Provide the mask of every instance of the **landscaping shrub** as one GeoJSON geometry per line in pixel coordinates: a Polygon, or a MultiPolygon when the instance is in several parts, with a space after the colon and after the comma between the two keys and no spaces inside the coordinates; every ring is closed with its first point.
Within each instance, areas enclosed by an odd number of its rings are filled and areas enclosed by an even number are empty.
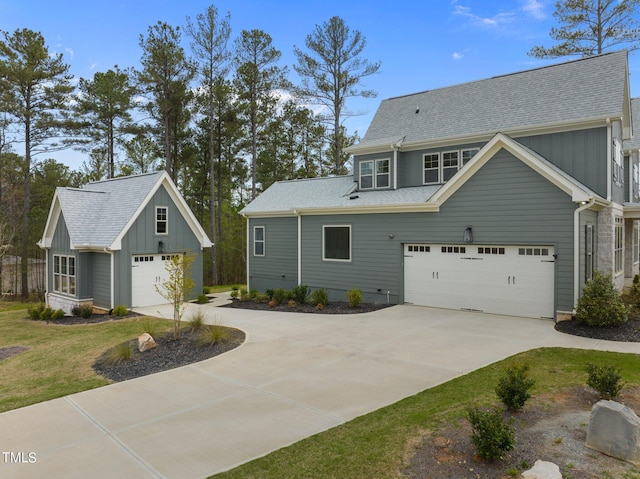
{"type": "Polygon", "coordinates": [[[301,284],[296,286],[292,289],[292,295],[295,300],[300,304],[306,303],[308,297],[310,292],[310,288],[306,285],[301,284]]]}
{"type": "Polygon", "coordinates": [[[605,365],[601,366],[591,363],[587,363],[586,368],[588,376],[587,385],[597,391],[603,399],[613,399],[617,397],[624,386],[621,382],[622,377],[619,368],[613,365],[605,365]]]}
{"type": "Polygon", "coordinates": [[[260,303],[268,303],[270,299],[268,295],[264,293],[258,293],[255,298],[255,302],[260,303]]]}
{"type": "Polygon", "coordinates": [[[55,320],[59,320],[64,318],[65,317],[65,313],[62,309],[58,309],[54,311],[53,310],[52,319],[55,320]]]}
{"type": "Polygon", "coordinates": [[[289,292],[282,288],[277,288],[273,290],[272,300],[273,298],[277,304],[281,304],[287,301],[290,296],[290,292],[289,292]]]}
{"type": "Polygon", "coordinates": [[[29,305],[27,310],[29,315],[30,319],[35,320],[39,320],[40,318],[41,313],[43,312],[45,308],[45,304],[43,303],[39,303],[35,305],[29,305]]]}
{"type": "Polygon", "coordinates": [[[147,319],[140,323],[143,332],[148,334],[154,338],[156,338],[161,331],[162,329],[162,325],[149,319],[147,319]]]}
{"type": "Polygon", "coordinates": [[[251,289],[249,292],[249,298],[254,301],[259,293],[257,289],[251,289]]]}
{"type": "Polygon", "coordinates": [[[214,324],[209,326],[205,326],[202,330],[198,339],[198,343],[203,346],[212,346],[216,344],[221,344],[227,342],[229,339],[230,334],[228,329],[224,327],[219,324],[214,324]]]}
{"type": "Polygon", "coordinates": [[[271,308],[275,308],[277,306],[277,302],[273,299],[268,302],[268,306],[271,308]]]}
{"type": "Polygon", "coordinates": [[[311,304],[317,306],[321,304],[323,307],[327,305],[329,301],[328,300],[328,290],[323,288],[312,291],[314,292],[311,295],[311,304]]]}
{"type": "Polygon", "coordinates": [[[633,279],[632,285],[627,295],[628,302],[633,309],[636,314],[640,312],[640,275],[636,274],[633,279]]]}
{"type": "Polygon", "coordinates": [[[40,316],[39,319],[42,320],[47,321],[51,320],[54,312],[51,307],[46,307],[40,312],[40,316]]]}
{"type": "Polygon", "coordinates": [[[245,288],[241,288],[240,291],[240,300],[243,301],[248,301],[249,299],[249,294],[247,289],[245,288]]]}
{"type": "Polygon", "coordinates": [[[233,289],[230,294],[230,297],[233,299],[237,299],[239,296],[239,291],[237,289],[233,289]]]}
{"type": "Polygon", "coordinates": [[[532,395],[528,392],[536,382],[529,377],[529,365],[525,363],[515,363],[505,368],[504,374],[499,380],[496,390],[496,394],[507,408],[512,411],[517,411],[523,408],[524,404],[532,395]]]}
{"type": "Polygon", "coordinates": [[[112,314],[116,316],[121,317],[126,316],[129,312],[128,308],[126,306],[122,305],[118,305],[112,310],[112,314]]]}
{"type": "Polygon", "coordinates": [[[111,365],[116,365],[131,359],[133,355],[133,347],[132,342],[128,341],[118,345],[109,351],[108,352],[106,358],[106,362],[111,365]]]}
{"type": "Polygon", "coordinates": [[[347,291],[345,294],[349,303],[351,307],[355,308],[359,306],[363,300],[362,289],[355,288],[347,291]]]}
{"type": "Polygon", "coordinates": [[[203,294],[201,294],[197,296],[196,302],[199,304],[205,304],[209,303],[209,299],[207,295],[203,294]]]}
{"type": "Polygon", "coordinates": [[[496,409],[486,411],[476,407],[468,408],[467,416],[472,428],[471,440],[479,456],[488,460],[493,460],[501,458],[505,452],[513,450],[515,445],[515,432],[512,426],[513,418],[508,421],[505,421],[500,410],[496,409]]]}
{"type": "Polygon", "coordinates": [[[74,306],[72,309],[72,314],[75,316],[79,316],[85,319],[86,319],[90,318],[93,312],[93,309],[91,305],[77,305],[79,306],[74,306]]]}
{"type": "Polygon", "coordinates": [[[579,320],[584,321],[590,326],[607,327],[617,326],[627,321],[628,317],[628,310],[614,284],[611,276],[598,271],[594,271],[592,279],[588,281],[582,291],[576,310],[576,315],[579,320]]]}
{"type": "Polygon", "coordinates": [[[190,331],[199,331],[203,330],[206,326],[205,321],[205,314],[200,311],[196,311],[190,318],[188,327],[190,331]]]}
{"type": "Polygon", "coordinates": [[[297,307],[297,304],[295,300],[291,299],[288,302],[288,304],[289,308],[294,309],[297,307]]]}
{"type": "Polygon", "coordinates": [[[213,288],[209,286],[204,286],[203,289],[203,294],[210,294],[213,288]]]}

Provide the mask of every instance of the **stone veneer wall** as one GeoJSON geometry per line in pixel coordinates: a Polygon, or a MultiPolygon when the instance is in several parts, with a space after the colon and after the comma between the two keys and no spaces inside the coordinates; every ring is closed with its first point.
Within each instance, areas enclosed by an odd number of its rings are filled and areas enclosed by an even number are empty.
{"type": "MultiPolygon", "coordinates": [[[[613,279],[617,288],[621,290],[624,286],[624,273],[615,274],[613,270],[614,266],[615,230],[615,218],[624,216],[621,206],[613,205],[598,213],[597,250],[597,260],[595,269],[607,274],[613,274],[613,279]]],[[[625,239],[625,229],[623,226],[623,245],[626,246],[625,239]]],[[[623,267],[625,266],[625,262],[623,258],[623,267]]]]}
{"type": "Polygon", "coordinates": [[[86,305],[93,305],[93,300],[79,300],[75,298],[59,295],[51,293],[46,294],[46,305],[54,310],[61,309],[68,315],[72,315],[71,311],[75,306],[86,305]]]}

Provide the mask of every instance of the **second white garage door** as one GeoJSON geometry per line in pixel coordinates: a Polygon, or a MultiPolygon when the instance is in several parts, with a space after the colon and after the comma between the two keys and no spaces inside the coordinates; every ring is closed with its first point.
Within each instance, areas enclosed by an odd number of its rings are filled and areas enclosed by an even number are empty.
{"type": "Polygon", "coordinates": [[[554,249],[549,246],[492,246],[429,244],[405,244],[404,249],[404,299],[406,303],[444,308],[476,310],[492,313],[531,317],[554,318],[554,249]]]}

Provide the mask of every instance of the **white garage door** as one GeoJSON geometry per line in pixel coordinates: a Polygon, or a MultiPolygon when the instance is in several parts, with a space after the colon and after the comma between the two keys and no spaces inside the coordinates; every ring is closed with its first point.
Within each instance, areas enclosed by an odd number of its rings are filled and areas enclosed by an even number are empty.
{"type": "Polygon", "coordinates": [[[132,258],[132,307],[141,307],[167,303],[167,300],[162,297],[156,290],[155,286],[156,284],[160,287],[161,283],[168,278],[168,273],[165,268],[165,261],[171,256],[167,255],[154,254],[152,255],[134,255],[132,258]]]}
{"type": "Polygon", "coordinates": [[[554,318],[554,251],[552,246],[492,246],[428,244],[405,244],[404,249],[404,302],[421,305],[454,309],[476,310],[492,313],[531,317],[554,318]]]}

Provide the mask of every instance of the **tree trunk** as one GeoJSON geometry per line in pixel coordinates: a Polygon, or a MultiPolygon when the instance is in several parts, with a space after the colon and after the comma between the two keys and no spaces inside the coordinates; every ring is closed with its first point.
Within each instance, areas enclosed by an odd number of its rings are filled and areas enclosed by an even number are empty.
{"type": "Polygon", "coordinates": [[[21,297],[23,301],[27,301],[29,297],[28,275],[29,235],[29,222],[30,200],[30,164],[31,160],[30,149],[30,121],[27,121],[25,127],[25,152],[24,181],[23,185],[24,197],[22,219],[21,258],[21,297]]]}
{"type": "Polygon", "coordinates": [[[213,96],[212,88],[210,88],[209,117],[209,149],[210,183],[210,188],[211,240],[213,244],[211,250],[212,272],[211,279],[214,286],[218,284],[217,272],[216,249],[216,201],[215,186],[216,184],[215,165],[214,156],[215,158],[214,137],[214,108],[212,94],[213,96]]]}

